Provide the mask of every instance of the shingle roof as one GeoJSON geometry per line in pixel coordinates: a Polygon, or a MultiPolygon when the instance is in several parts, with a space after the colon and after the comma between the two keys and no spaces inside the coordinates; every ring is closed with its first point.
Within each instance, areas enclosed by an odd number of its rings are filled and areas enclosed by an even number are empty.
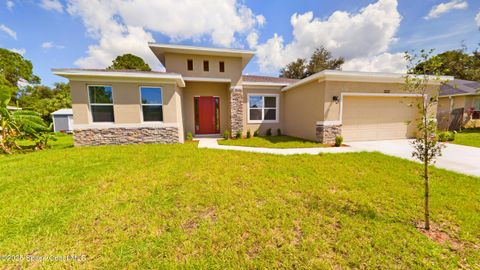
{"type": "Polygon", "coordinates": [[[298,79],[294,79],[275,77],[267,76],[247,75],[242,75],[243,81],[252,82],[256,82],[275,83],[286,83],[290,84],[299,81],[298,79]]]}
{"type": "Polygon", "coordinates": [[[480,96],[480,84],[479,82],[464,80],[455,79],[441,86],[439,95],[441,96],[458,95],[465,95],[474,94],[478,93],[480,96]]]}

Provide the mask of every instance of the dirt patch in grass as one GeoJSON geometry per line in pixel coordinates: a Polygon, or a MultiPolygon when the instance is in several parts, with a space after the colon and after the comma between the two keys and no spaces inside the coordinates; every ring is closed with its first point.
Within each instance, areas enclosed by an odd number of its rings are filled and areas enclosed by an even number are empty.
{"type": "Polygon", "coordinates": [[[464,244],[454,236],[452,234],[455,232],[447,233],[443,226],[433,222],[430,223],[430,230],[426,230],[424,227],[424,221],[417,221],[415,224],[417,230],[432,240],[438,243],[443,244],[451,245],[454,250],[460,250],[464,248],[464,244]]]}

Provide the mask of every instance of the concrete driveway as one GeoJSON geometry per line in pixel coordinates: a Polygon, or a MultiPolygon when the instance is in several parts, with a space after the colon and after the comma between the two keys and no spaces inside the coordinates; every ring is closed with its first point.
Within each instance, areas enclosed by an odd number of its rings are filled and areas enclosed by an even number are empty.
{"type": "MultiPolygon", "coordinates": [[[[480,176],[480,148],[450,144],[446,144],[446,148],[443,149],[442,156],[437,159],[435,166],[437,167],[446,169],[469,175],[480,176]]],[[[413,148],[411,145],[411,140],[386,140],[384,141],[377,141],[355,142],[345,143],[352,147],[362,151],[377,151],[389,155],[416,161],[411,155],[413,148]]]]}

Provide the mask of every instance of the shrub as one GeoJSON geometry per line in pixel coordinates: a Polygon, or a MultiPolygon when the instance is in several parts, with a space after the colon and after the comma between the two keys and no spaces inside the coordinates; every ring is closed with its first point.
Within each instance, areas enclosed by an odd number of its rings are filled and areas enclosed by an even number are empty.
{"type": "Polygon", "coordinates": [[[258,137],[259,135],[259,129],[258,129],[256,130],[255,130],[253,135],[254,137],[258,137]]]}
{"type": "Polygon", "coordinates": [[[437,136],[439,141],[441,142],[452,141],[455,139],[455,134],[454,132],[446,131],[442,131],[444,132],[439,132],[437,136]]]}
{"type": "Polygon", "coordinates": [[[248,129],[246,134],[246,138],[251,138],[251,133],[250,129],[248,129]]]}
{"type": "Polygon", "coordinates": [[[272,136],[272,129],[270,128],[269,127],[266,131],[266,136],[272,136]]]}
{"type": "Polygon", "coordinates": [[[237,130],[236,133],[235,137],[237,138],[235,139],[241,139],[242,137],[242,131],[241,130],[237,130]]]}
{"type": "Polygon", "coordinates": [[[187,141],[192,141],[193,140],[193,136],[192,132],[188,132],[186,138],[187,141]]]}
{"type": "Polygon", "coordinates": [[[226,140],[228,140],[230,137],[230,132],[227,130],[225,130],[223,134],[223,138],[226,140]]]}
{"type": "Polygon", "coordinates": [[[277,130],[277,136],[281,136],[282,134],[281,130],[279,127],[277,130]]]}
{"type": "Polygon", "coordinates": [[[342,145],[343,141],[343,136],[337,135],[335,138],[335,146],[338,147],[342,145]]]}

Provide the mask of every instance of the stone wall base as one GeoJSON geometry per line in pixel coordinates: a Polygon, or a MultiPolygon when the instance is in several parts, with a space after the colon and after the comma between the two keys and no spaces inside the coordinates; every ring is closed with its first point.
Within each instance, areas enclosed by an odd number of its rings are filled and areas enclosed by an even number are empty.
{"type": "Polygon", "coordinates": [[[318,141],[322,143],[328,144],[335,143],[335,138],[337,135],[341,135],[341,129],[342,125],[317,125],[316,128],[316,136],[318,141]]]}
{"type": "Polygon", "coordinates": [[[232,87],[230,92],[231,124],[231,136],[233,137],[235,136],[237,131],[239,131],[243,132],[243,90],[244,89],[232,87]]]}
{"type": "Polygon", "coordinates": [[[98,128],[74,130],[74,146],[87,146],[110,145],[139,144],[179,143],[178,131],[178,127],[140,127],[138,128],[108,128],[96,129],[98,128]]]}

